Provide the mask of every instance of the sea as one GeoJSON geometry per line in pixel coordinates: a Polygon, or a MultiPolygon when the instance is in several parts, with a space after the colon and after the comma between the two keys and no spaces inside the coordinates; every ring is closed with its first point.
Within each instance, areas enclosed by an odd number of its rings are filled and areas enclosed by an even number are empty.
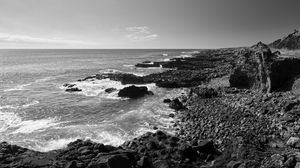
{"type": "Polygon", "coordinates": [[[69,143],[78,139],[88,139],[100,143],[117,146],[144,133],[154,131],[154,127],[172,133],[174,129],[171,124],[173,120],[168,114],[175,112],[162,102],[166,98],[172,98],[184,93],[184,89],[170,89],[160,88],[151,83],[146,85],[154,94],[137,99],[125,99],[117,97],[117,92],[107,93],[103,90],[113,87],[119,89],[130,85],[123,85],[119,82],[107,79],[103,80],[80,82],[76,81],[92,75],[103,73],[132,73],[140,76],[165,71],[163,68],[135,68],[134,64],[146,61],[167,61],[175,57],[189,57],[194,50],[180,49],[173,50],[167,49],[157,49],[153,50],[137,49],[100,50],[96,49],[1,49],[0,54],[0,142],[6,142],[42,152],[63,148],[69,143]],[[66,83],[75,83],[81,88],[82,92],[67,93],[62,85],[66,83]]]}

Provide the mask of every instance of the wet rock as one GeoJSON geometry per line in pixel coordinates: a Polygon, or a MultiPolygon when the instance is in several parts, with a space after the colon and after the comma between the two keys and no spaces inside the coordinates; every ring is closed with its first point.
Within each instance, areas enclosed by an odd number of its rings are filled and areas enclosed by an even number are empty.
{"type": "Polygon", "coordinates": [[[137,163],[141,168],[153,168],[152,160],[148,157],[147,156],[143,156],[137,163]]]}
{"type": "Polygon", "coordinates": [[[69,162],[66,166],[65,168],[77,168],[77,163],[74,159],[73,161],[69,162]]]}
{"type": "Polygon", "coordinates": [[[145,95],[148,95],[149,93],[148,88],[146,87],[139,87],[132,85],[133,86],[126,87],[120,90],[118,94],[119,97],[137,98],[141,97],[145,95]]]}
{"type": "Polygon", "coordinates": [[[300,147],[300,138],[296,137],[290,137],[287,142],[287,145],[292,147],[296,147],[296,148],[300,147]]]}
{"type": "Polygon", "coordinates": [[[158,160],[153,163],[154,167],[155,168],[169,168],[169,165],[167,161],[165,160],[158,160]]]}
{"type": "Polygon", "coordinates": [[[243,163],[240,161],[231,161],[225,166],[228,168],[237,168],[243,163]]]}
{"type": "Polygon", "coordinates": [[[170,113],[169,116],[169,117],[174,118],[175,116],[175,114],[174,113],[170,113]]]}
{"type": "Polygon", "coordinates": [[[111,93],[117,90],[116,88],[108,88],[106,89],[105,90],[106,93],[111,93]]]}
{"type": "Polygon", "coordinates": [[[170,103],[171,101],[171,99],[164,99],[163,102],[166,103],[170,103]]]}
{"type": "Polygon", "coordinates": [[[71,87],[69,88],[68,88],[64,91],[69,92],[79,92],[83,90],[76,87],[71,87]]]}
{"type": "Polygon", "coordinates": [[[169,107],[176,110],[181,110],[186,108],[181,101],[177,98],[173,99],[169,104],[169,107]]]}

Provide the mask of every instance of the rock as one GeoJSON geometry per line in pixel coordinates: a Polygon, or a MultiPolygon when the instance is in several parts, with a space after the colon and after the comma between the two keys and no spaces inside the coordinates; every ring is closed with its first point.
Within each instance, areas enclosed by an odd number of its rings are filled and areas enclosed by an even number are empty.
{"type": "Polygon", "coordinates": [[[77,84],[71,84],[67,83],[62,86],[66,87],[70,87],[68,88],[75,86],[77,84]]]}
{"type": "Polygon", "coordinates": [[[227,168],[237,168],[243,163],[240,161],[231,161],[227,164],[227,168]]]}
{"type": "Polygon", "coordinates": [[[271,51],[267,45],[260,42],[248,49],[244,50],[240,52],[236,61],[236,65],[232,72],[230,76],[229,82],[231,87],[244,88],[248,88],[259,89],[263,91],[264,92],[270,92],[271,88],[271,83],[269,74],[270,72],[270,64],[273,60],[274,56],[271,51]]]}
{"type": "Polygon", "coordinates": [[[295,31],[287,36],[282,38],[283,39],[279,39],[275,41],[268,45],[271,47],[279,49],[288,49],[292,50],[296,49],[300,49],[300,35],[299,30],[296,29],[295,31]]]}
{"type": "Polygon", "coordinates": [[[142,168],[153,168],[153,166],[152,162],[150,158],[146,156],[144,156],[136,163],[142,168]]]}
{"type": "Polygon", "coordinates": [[[197,157],[199,157],[198,153],[190,146],[186,145],[182,145],[181,148],[182,159],[188,158],[188,159],[193,161],[197,159],[197,157]]]}
{"type": "Polygon", "coordinates": [[[101,157],[95,162],[90,162],[88,166],[90,168],[98,167],[117,168],[121,168],[119,167],[126,168],[130,168],[134,166],[134,163],[130,160],[126,154],[117,154],[115,155],[108,155],[101,157]]]}
{"type": "Polygon", "coordinates": [[[169,116],[169,117],[174,118],[175,116],[175,114],[174,113],[170,113],[169,116]]]}
{"type": "Polygon", "coordinates": [[[218,92],[215,89],[211,88],[206,88],[196,87],[191,89],[189,94],[191,95],[195,95],[201,98],[213,98],[218,96],[218,92]]]}
{"type": "Polygon", "coordinates": [[[297,162],[294,168],[300,168],[300,162],[297,162]]]}
{"type": "Polygon", "coordinates": [[[213,141],[209,140],[204,140],[206,141],[202,141],[196,148],[200,153],[210,154],[214,154],[216,153],[216,149],[215,149],[213,141]]]}
{"type": "Polygon", "coordinates": [[[154,167],[155,168],[169,168],[169,165],[167,161],[165,160],[158,160],[153,163],[154,167]]]}
{"type": "Polygon", "coordinates": [[[67,163],[66,167],[64,168],[77,168],[77,163],[74,159],[73,161],[67,163]]]}
{"type": "Polygon", "coordinates": [[[284,167],[290,168],[294,168],[297,162],[295,158],[295,156],[291,156],[293,157],[290,157],[285,161],[283,165],[284,165],[284,167]]]}
{"type": "Polygon", "coordinates": [[[108,88],[106,89],[105,90],[106,93],[111,93],[117,90],[116,88],[108,88]]]}
{"type": "Polygon", "coordinates": [[[171,99],[164,99],[163,102],[166,103],[170,103],[171,101],[171,99]]]}
{"type": "Polygon", "coordinates": [[[169,107],[176,110],[181,110],[186,108],[178,98],[173,99],[170,103],[169,106],[169,107]]]}
{"type": "Polygon", "coordinates": [[[143,87],[137,87],[133,85],[132,86],[126,87],[120,90],[118,94],[119,97],[137,98],[141,97],[145,95],[149,94],[149,92],[147,88],[148,87],[141,86],[143,87]]]}
{"type": "Polygon", "coordinates": [[[283,160],[284,162],[285,158],[279,154],[275,154],[271,156],[272,164],[272,166],[276,167],[280,167],[283,166],[283,160]]]}
{"type": "Polygon", "coordinates": [[[69,92],[79,92],[83,90],[76,87],[71,88],[73,87],[70,88],[68,88],[64,91],[69,92]]]}
{"type": "Polygon", "coordinates": [[[288,141],[287,140],[287,145],[293,147],[300,147],[299,144],[300,146],[300,138],[296,137],[290,137],[288,141]]]}

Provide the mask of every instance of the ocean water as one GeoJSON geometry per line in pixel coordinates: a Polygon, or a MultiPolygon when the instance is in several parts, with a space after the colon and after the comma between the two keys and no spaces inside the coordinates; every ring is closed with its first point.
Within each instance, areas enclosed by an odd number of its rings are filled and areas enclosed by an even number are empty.
{"type": "Polygon", "coordinates": [[[167,60],[174,57],[182,56],[186,57],[191,50],[53,50],[29,50],[0,50],[0,141],[5,141],[39,151],[47,151],[62,148],[72,141],[79,139],[90,139],[97,142],[113,145],[120,145],[125,141],[131,139],[148,131],[152,131],[154,126],[167,131],[172,132],[172,128],[170,122],[173,120],[167,116],[173,112],[167,105],[162,102],[164,98],[172,98],[184,91],[180,89],[169,89],[159,88],[152,84],[147,84],[148,89],[154,92],[154,96],[146,96],[135,100],[127,99],[121,99],[117,97],[117,92],[108,94],[103,91],[107,88],[112,87],[120,89],[126,86],[115,81],[105,80],[82,82],[75,82],[78,80],[97,73],[116,72],[133,73],[139,75],[165,71],[161,68],[136,68],[132,65],[147,60],[153,61],[160,60],[167,60]],[[65,83],[75,83],[84,90],[78,93],[67,93],[62,86],[65,83]]]}

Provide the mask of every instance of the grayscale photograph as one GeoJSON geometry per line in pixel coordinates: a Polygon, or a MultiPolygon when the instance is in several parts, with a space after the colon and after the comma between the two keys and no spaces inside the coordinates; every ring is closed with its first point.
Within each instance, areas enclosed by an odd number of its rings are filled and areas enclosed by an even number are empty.
{"type": "Polygon", "coordinates": [[[0,0],[0,168],[300,168],[300,0],[102,0],[0,0]]]}

